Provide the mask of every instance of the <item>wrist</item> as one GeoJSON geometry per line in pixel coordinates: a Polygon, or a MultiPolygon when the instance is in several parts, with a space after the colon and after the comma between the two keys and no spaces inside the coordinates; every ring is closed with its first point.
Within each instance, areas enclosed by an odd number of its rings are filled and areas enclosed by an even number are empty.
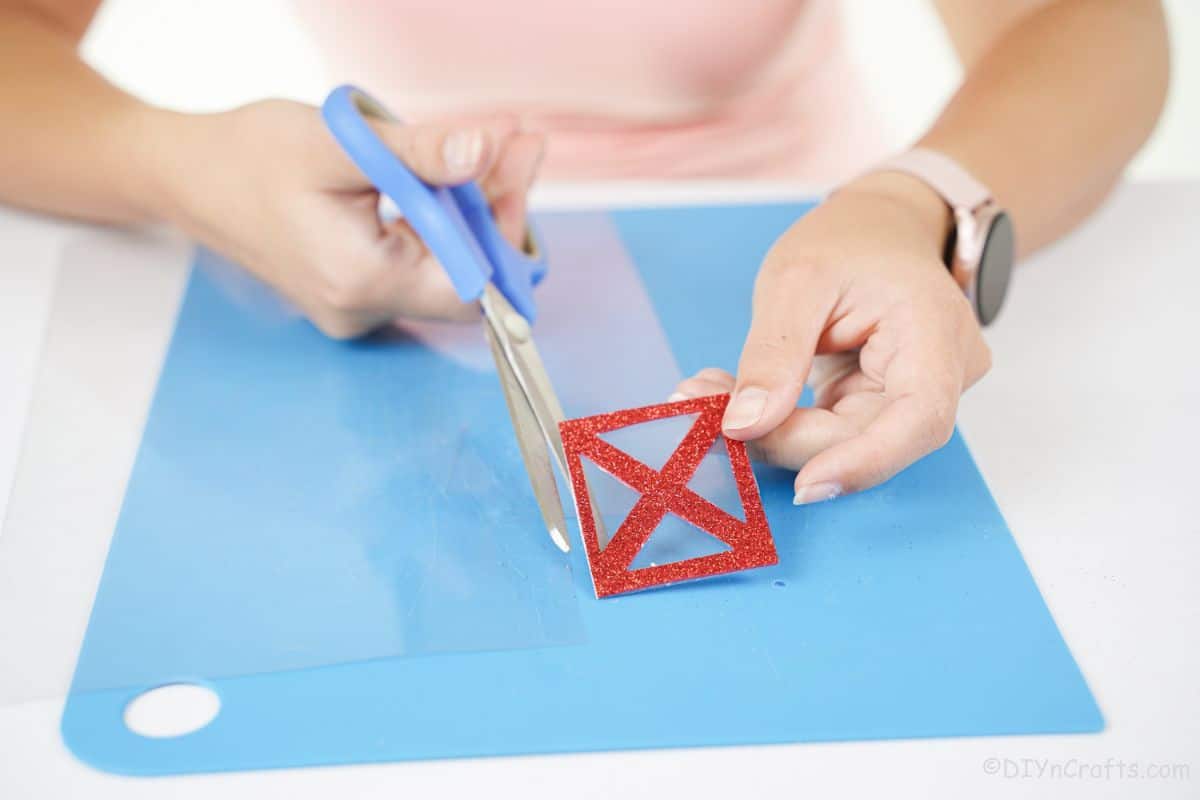
{"type": "Polygon", "coordinates": [[[192,215],[190,210],[189,187],[193,180],[192,169],[210,169],[212,165],[211,149],[207,142],[212,141],[212,119],[218,115],[185,114],[146,106],[131,124],[132,136],[142,151],[138,162],[142,167],[135,178],[137,196],[135,200],[148,220],[170,224],[185,230],[191,229],[192,215]]]}
{"type": "Polygon", "coordinates": [[[937,192],[923,181],[913,176],[898,172],[880,171],[866,173],[842,187],[839,192],[850,192],[872,195],[904,208],[910,215],[914,225],[922,239],[927,242],[938,260],[943,261],[946,246],[954,226],[954,218],[951,209],[937,192]]]}

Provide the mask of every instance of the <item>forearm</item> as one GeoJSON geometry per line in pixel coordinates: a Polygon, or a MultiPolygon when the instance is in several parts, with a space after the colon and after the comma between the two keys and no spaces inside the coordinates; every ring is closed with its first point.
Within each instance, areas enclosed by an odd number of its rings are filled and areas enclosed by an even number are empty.
{"type": "Polygon", "coordinates": [[[990,187],[1014,219],[1021,251],[1025,254],[1059,237],[1094,209],[1120,175],[1126,164],[1152,131],[1164,101],[1169,73],[1167,35],[1158,0],[1061,0],[1029,13],[995,41],[979,58],[968,64],[964,83],[920,144],[952,156],[990,187]]]}
{"type": "Polygon", "coordinates": [[[129,223],[157,220],[163,211],[158,196],[166,144],[159,130],[175,115],[151,108],[104,80],[77,56],[77,41],[82,32],[24,4],[0,2],[0,108],[4,145],[0,150],[0,202],[102,222],[129,223]]]}

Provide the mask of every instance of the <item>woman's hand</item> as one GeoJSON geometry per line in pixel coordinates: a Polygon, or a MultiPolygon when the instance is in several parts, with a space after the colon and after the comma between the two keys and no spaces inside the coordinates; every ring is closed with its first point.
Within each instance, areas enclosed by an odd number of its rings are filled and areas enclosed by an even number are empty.
{"type": "Polygon", "coordinates": [[[894,173],[871,174],[842,189],[799,221],[778,240],[763,263],[755,287],[752,325],[743,349],[736,379],[721,370],[707,369],[678,385],[678,396],[733,392],[722,426],[727,437],[749,442],[759,458],[797,471],[794,502],[801,504],[829,499],[881,483],[911,463],[945,444],[952,434],[959,396],[990,369],[990,355],[970,305],[943,263],[941,249],[949,229],[949,212],[939,197],[916,179],[894,173]],[[816,400],[812,408],[795,407],[806,382],[812,385],[816,400]]]}
{"type": "MultiPolygon", "coordinates": [[[[325,333],[336,338],[356,337],[400,317],[468,318],[475,311],[458,300],[448,278],[409,226],[401,221],[382,225],[377,215],[378,193],[339,148],[314,107],[283,101],[265,101],[209,117],[172,116],[174,130],[166,135],[177,144],[164,149],[159,170],[170,218],[188,233],[240,263],[292,301],[325,333]]],[[[468,128],[374,122],[377,132],[418,176],[435,185],[454,185],[478,179],[492,206],[502,233],[517,246],[525,235],[526,198],[545,146],[541,135],[521,131],[513,119],[493,119],[468,128]]]]}

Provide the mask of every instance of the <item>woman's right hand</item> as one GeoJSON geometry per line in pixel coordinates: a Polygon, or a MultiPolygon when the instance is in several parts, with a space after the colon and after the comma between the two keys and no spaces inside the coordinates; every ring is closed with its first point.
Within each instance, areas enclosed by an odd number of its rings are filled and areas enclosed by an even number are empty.
{"type": "MultiPolygon", "coordinates": [[[[161,146],[152,154],[169,218],[181,229],[250,270],[295,304],[325,333],[336,338],[354,338],[402,317],[467,319],[474,313],[474,305],[460,303],[446,274],[404,221],[382,224],[377,214],[378,193],[337,145],[315,107],[286,101],[262,101],[228,112],[205,116],[168,115],[161,146]]],[[[372,122],[380,136],[419,177],[435,185],[455,185],[476,179],[491,203],[499,228],[515,246],[524,240],[527,195],[542,157],[545,139],[539,134],[522,131],[514,119],[499,118],[464,127],[372,122]]]]}

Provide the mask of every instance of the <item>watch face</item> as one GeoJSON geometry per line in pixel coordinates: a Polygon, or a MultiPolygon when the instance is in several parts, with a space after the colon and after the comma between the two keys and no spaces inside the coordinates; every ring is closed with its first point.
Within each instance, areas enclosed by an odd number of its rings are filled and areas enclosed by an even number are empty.
{"type": "Polygon", "coordinates": [[[1001,211],[996,214],[992,220],[985,240],[976,277],[976,290],[975,297],[980,324],[987,325],[997,316],[1005,298],[1015,259],[1015,239],[1012,223],[1007,214],[1001,211]]]}

